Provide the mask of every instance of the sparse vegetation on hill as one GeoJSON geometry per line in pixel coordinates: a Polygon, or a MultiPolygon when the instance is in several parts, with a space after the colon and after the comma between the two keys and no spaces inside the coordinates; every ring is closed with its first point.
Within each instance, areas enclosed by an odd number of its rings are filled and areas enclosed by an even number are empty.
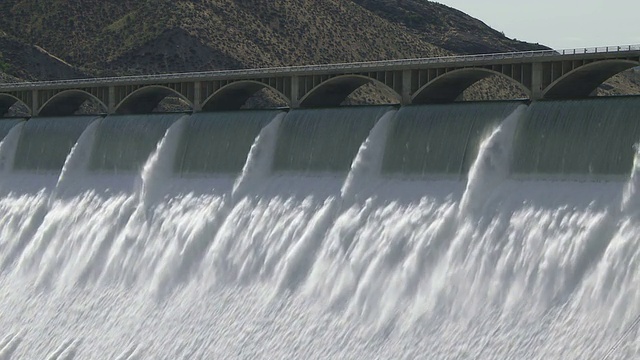
{"type": "Polygon", "coordinates": [[[480,37],[475,46],[480,51],[506,51],[518,48],[531,48],[535,45],[512,41],[478,21],[456,10],[429,1],[403,1],[401,6],[392,6],[389,1],[351,1],[337,0],[315,1],[293,0],[276,1],[250,0],[147,0],[143,1],[53,0],[3,0],[0,10],[0,27],[24,44],[36,45],[91,74],[131,74],[135,73],[202,70],[374,60],[433,56],[470,52],[468,47],[456,47],[453,34],[480,37]]]}
{"type": "MultiPolygon", "coordinates": [[[[0,6],[0,38],[0,81],[59,79],[86,76],[103,76],[279,66],[437,56],[451,54],[482,53],[539,49],[544,46],[514,40],[461,12],[435,2],[423,0],[329,0],[322,1],[292,0],[265,1],[261,0],[111,0],[1,0],[0,6]]],[[[503,80],[489,79],[470,90],[466,96],[470,98],[503,97],[512,95],[516,88],[503,80]]],[[[373,99],[375,91],[362,90],[361,98],[373,99]]],[[[632,86],[624,76],[619,82],[632,86]]]]}
{"type": "Polygon", "coordinates": [[[457,54],[469,54],[549,49],[548,47],[519,41],[507,38],[503,33],[491,28],[482,22],[458,10],[436,2],[419,0],[352,0],[356,3],[380,17],[394,23],[403,25],[407,31],[415,35],[424,41],[457,54]]]}
{"type": "Polygon", "coordinates": [[[13,82],[21,80],[46,80],[66,78],[73,78],[86,77],[87,75],[72,65],[68,64],[45,51],[44,49],[34,45],[29,45],[1,31],[0,32],[0,78],[4,81],[13,82]]]}

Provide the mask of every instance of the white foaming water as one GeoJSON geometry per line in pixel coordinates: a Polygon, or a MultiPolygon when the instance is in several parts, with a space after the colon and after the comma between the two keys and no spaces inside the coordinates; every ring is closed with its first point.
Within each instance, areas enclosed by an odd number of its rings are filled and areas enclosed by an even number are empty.
{"type": "Polygon", "coordinates": [[[185,219],[193,225],[194,219],[198,221],[196,226],[189,229],[188,233],[181,236],[174,236],[164,251],[152,281],[152,290],[158,295],[164,294],[188,279],[201,262],[207,252],[216,253],[220,247],[224,247],[224,241],[217,239],[217,234],[220,230],[233,225],[234,207],[241,209],[244,203],[243,198],[247,196],[250,190],[255,191],[256,188],[260,188],[269,175],[277,138],[278,128],[286,114],[278,114],[269,124],[265,126],[255,140],[249,151],[246,163],[241,173],[236,180],[230,192],[216,192],[203,195],[196,201],[191,194],[184,197],[184,204],[179,207],[187,208],[200,202],[205,208],[197,208],[187,213],[185,219]]]}
{"type": "Polygon", "coordinates": [[[163,193],[167,188],[166,181],[169,180],[173,173],[173,165],[175,161],[175,156],[179,141],[188,120],[188,116],[183,116],[170,126],[162,139],[158,144],[156,149],[152,154],[143,167],[140,177],[137,192],[139,193],[141,206],[145,207],[162,199],[163,193]]]}
{"type": "Polygon", "coordinates": [[[373,182],[379,179],[381,169],[385,143],[390,125],[397,111],[391,110],[385,113],[377,122],[359,149],[354,159],[350,170],[341,188],[339,196],[331,196],[327,198],[311,219],[298,240],[291,248],[285,257],[281,267],[275,271],[280,273],[278,283],[278,293],[287,290],[295,290],[306,277],[311,270],[317,254],[323,246],[327,231],[343,209],[351,206],[356,199],[358,193],[366,192],[373,182]]]}
{"type": "Polygon", "coordinates": [[[20,334],[8,334],[0,343],[0,360],[6,360],[10,359],[20,343],[21,339],[20,334]]]}
{"type": "Polygon", "coordinates": [[[634,211],[635,210],[640,209],[640,196],[639,198],[638,193],[640,186],[640,144],[636,144],[634,148],[635,152],[633,165],[630,178],[625,189],[623,194],[623,198],[621,206],[621,211],[624,212],[634,211]]]}
{"type": "Polygon", "coordinates": [[[378,180],[381,171],[382,161],[385,147],[385,143],[389,130],[392,121],[397,112],[396,110],[389,111],[380,118],[365,141],[360,148],[353,162],[351,169],[341,190],[341,197],[343,202],[343,206],[349,206],[355,199],[357,194],[370,185],[371,180],[378,180]]]}
{"type": "Polygon", "coordinates": [[[6,177],[6,173],[11,170],[17,147],[18,143],[22,130],[24,126],[24,121],[12,127],[12,128],[6,136],[0,143],[0,170],[6,177]]]}
{"type": "Polygon", "coordinates": [[[568,359],[601,358],[615,345],[609,359],[636,358],[640,352],[637,329],[632,326],[640,309],[640,251],[636,239],[640,224],[636,211],[633,171],[629,184],[526,181],[505,179],[511,129],[520,109],[486,139],[466,184],[451,186],[433,181],[408,181],[376,177],[375,173],[391,114],[385,115],[375,126],[356,158],[347,179],[268,175],[262,162],[270,162],[278,119],[262,129],[235,189],[220,193],[215,179],[211,179],[211,193],[163,192],[162,181],[171,182],[167,169],[173,161],[170,149],[182,125],[174,123],[146,164],[140,189],[154,188],[143,211],[138,191],[109,193],[89,191],[57,199],[48,206],[46,192],[7,195],[0,199],[0,258],[3,262],[0,299],[0,359],[44,358],[173,359],[222,358],[381,358],[568,359]]]}
{"type": "Polygon", "coordinates": [[[249,189],[254,189],[260,186],[260,182],[265,180],[270,173],[272,168],[273,156],[277,142],[277,136],[280,125],[287,113],[283,113],[278,115],[266,126],[262,130],[256,139],[249,152],[246,163],[241,174],[234,183],[232,194],[232,198],[239,199],[243,197],[249,189]]]}
{"type": "Polygon", "coordinates": [[[509,176],[509,165],[512,148],[513,139],[518,123],[519,119],[523,116],[527,109],[526,105],[520,105],[513,113],[509,115],[497,129],[481,144],[477,159],[474,163],[469,172],[467,185],[460,204],[461,212],[466,213],[479,211],[498,186],[509,176]]]}
{"type": "Polygon", "coordinates": [[[80,178],[84,178],[89,164],[91,153],[91,148],[95,140],[96,133],[102,119],[100,118],[93,121],[83,132],[77,142],[72,148],[62,169],[56,185],[53,197],[64,193],[66,188],[73,185],[68,183],[80,178]]]}

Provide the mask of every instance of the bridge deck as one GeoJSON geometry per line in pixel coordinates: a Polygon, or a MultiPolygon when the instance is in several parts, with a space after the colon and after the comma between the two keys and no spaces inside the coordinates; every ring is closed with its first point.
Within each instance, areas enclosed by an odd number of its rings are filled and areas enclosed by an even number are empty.
{"type": "Polygon", "coordinates": [[[485,78],[496,75],[515,83],[531,100],[580,98],[588,96],[603,82],[617,73],[640,65],[640,44],[564,50],[549,50],[455,56],[332,64],[164,74],[0,84],[0,117],[18,103],[27,108],[31,116],[63,116],[76,113],[86,100],[98,105],[108,114],[145,113],[151,111],[167,96],[178,96],[195,111],[231,110],[240,108],[249,98],[262,89],[269,88],[281,97],[291,108],[304,107],[325,107],[338,106],[356,89],[366,84],[373,84],[395,95],[401,104],[443,103],[455,101],[468,87],[485,78]]]}
{"type": "Polygon", "coordinates": [[[284,75],[320,75],[338,72],[343,73],[358,72],[381,71],[392,69],[401,70],[420,68],[425,69],[432,68],[470,66],[492,64],[504,64],[583,59],[615,58],[621,55],[640,55],[640,45],[627,45],[556,50],[545,50],[467,55],[459,55],[439,57],[345,63],[242,69],[160,74],[129,76],[59,80],[0,84],[0,91],[8,91],[32,89],[49,89],[72,86],[79,87],[114,85],[143,84],[172,81],[225,80],[229,79],[261,77],[272,77],[284,75]]]}

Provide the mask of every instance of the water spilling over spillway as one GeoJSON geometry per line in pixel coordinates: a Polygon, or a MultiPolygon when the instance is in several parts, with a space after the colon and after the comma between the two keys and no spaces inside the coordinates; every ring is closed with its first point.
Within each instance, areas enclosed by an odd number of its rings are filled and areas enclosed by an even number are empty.
{"type": "Polygon", "coordinates": [[[640,273],[640,166],[635,145],[640,139],[640,98],[534,103],[504,102],[402,107],[370,107],[281,111],[54,118],[1,121],[0,129],[0,359],[166,359],[277,358],[580,359],[627,359],[639,357],[640,273]]]}

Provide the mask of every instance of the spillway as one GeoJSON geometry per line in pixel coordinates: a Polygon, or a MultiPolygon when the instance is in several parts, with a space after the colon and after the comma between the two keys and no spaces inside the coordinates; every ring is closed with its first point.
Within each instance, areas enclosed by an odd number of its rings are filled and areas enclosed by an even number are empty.
{"type": "Polygon", "coordinates": [[[52,118],[38,118],[27,122],[22,130],[15,156],[13,168],[16,170],[30,170],[37,173],[44,172],[59,172],[64,164],[65,160],[71,149],[90,122],[96,119],[96,117],[90,116],[86,117],[52,118]]]}
{"type": "Polygon", "coordinates": [[[634,97],[623,97],[592,100],[576,100],[553,102],[539,102],[532,105],[518,132],[514,156],[515,160],[513,168],[514,173],[538,175],[542,177],[556,176],[560,174],[565,177],[570,175],[588,177],[628,175],[633,162],[633,152],[627,151],[638,143],[638,115],[640,111],[640,104],[634,97]]]}
{"type": "Polygon", "coordinates": [[[15,125],[25,120],[26,119],[0,119],[0,138],[4,138],[15,125]]]}
{"type": "Polygon", "coordinates": [[[372,107],[302,110],[291,111],[282,124],[275,153],[274,170],[287,171],[316,172],[347,172],[360,146],[375,123],[390,108],[382,106],[370,106],[372,107]]]}
{"type": "Polygon", "coordinates": [[[396,123],[388,140],[384,161],[384,171],[388,173],[403,174],[415,174],[423,176],[451,175],[455,177],[460,177],[467,173],[476,157],[480,141],[518,106],[520,102],[496,102],[483,104],[468,103],[447,105],[417,106],[411,106],[403,107],[396,118],[396,123]]]}
{"type": "Polygon", "coordinates": [[[112,116],[104,118],[45,118],[1,123],[0,219],[0,359],[42,358],[47,359],[373,358],[488,359],[631,359],[640,356],[640,246],[639,176],[640,98],[534,103],[500,102],[400,107],[382,106],[324,109],[112,116]]]}
{"type": "Polygon", "coordinates": [[[251,146],[263,127],[277,115],[279,111],[266,111],[243,111],[195,114],[190,117],[185,136],[182,137],[176,160],[176,172],[184,176],[193,176],[217,173],[227,173],[236,174],[240,173],[245,163],[251,146]]]}
{"type": "Polygon", "coordinates": [[[153,115],[135,116],[127,115],[107,117],[100,126],[97,133],[95,143],[91,155],[90,169],[94,171],[100,171],[116,173],[121,172],[138,172],[167,130],[171,124],[180,118],[181,114],[151,114],[153,115]]]}

